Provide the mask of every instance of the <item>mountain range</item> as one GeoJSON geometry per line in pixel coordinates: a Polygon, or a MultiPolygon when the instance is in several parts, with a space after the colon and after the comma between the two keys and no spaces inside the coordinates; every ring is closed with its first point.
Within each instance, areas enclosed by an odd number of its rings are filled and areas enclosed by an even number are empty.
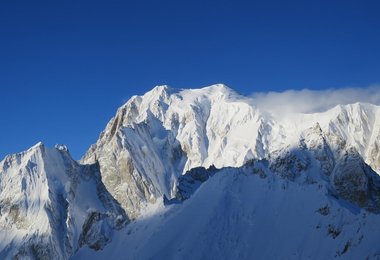
{"type": "Polygon", "coordinates": [[[134,96],[117,111],[97,140],[79,161],[73,160],[65,144],[50,148],[40,143],[21,153],[6,156],[0,163],[0,258],[31,259],[102,259],[109,257],[116,259],[330,259],[380,259],[380,130],[380,106],[364,103],[340,105],[318,113],[292,113],[277,115],[257,107],[252,99],[241,95],[222,84],[198,89],[176,89],[165,86],[158,86],[142,96],[134,96]]]}

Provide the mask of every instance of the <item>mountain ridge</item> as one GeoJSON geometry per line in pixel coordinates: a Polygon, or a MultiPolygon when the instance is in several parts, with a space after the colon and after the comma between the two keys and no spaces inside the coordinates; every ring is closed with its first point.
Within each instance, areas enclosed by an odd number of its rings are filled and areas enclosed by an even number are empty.
{"type": "MultiPolygon", "coordinates": [[[[37,256],[47,257],[57,254],[59,258],[65,259],[83,251],[86,247],[98,250],[106,249],[116,231],[129,223],[139,222],[149,208],[162,202],[163,198],[178,205],[193,203],[192,194],[196,195],[209,180],[218,177],[211,174],[206,178],[196,172],[200,168],[209,168],[233,174],[247,171],[264,179],[270,176],[301,185],[311,185],[316,184],[328,187],[325,196],[335,195],[338,200],[344,200],[359,208],[376,215],[380,208],[380,183],[378,174],[380,169],[380,106],[358,103],[346,105],[340,105],[323,112],[311,114],[292,113],[288,118],[280,118],[253,105],[252,100],[239,94],[221,83],[200,89],[174,89],[167,86],[158,86],[142,96],[134,96],[120,108],[109,122],[96,143],[92,145],[78,163],[72,159],[66,146],[60,144],[51,149],[39,143],[24,152],[7,156],[0,164],[0,204],[2,211],[0,228],[20,232],[20,228],[7,221],[16,214],[12,205],[17,205],[23,213],[29,207],[21,203],[28,200],[28,194],[21,194],[16,202],[6,203],[12,190],[19,190],[41,181],[46,199],[38,210],[43,216],[47,235],[42,235],[34,230],[24,233],[35,238],[0,242],[0,249],[5,256],[26,255],[35,253],[34,245],[45,238],[48,250],[39,252],[37,256]],[[42,173],[47,182],[39,180],[17,181],[10,189],[7,173],[11,171],[10,176],[15,179],[25,176],[33,176],[33,172],[42,173]],[[89,200],[84,204],[75,198],[89,195],[89,200]],[[34,151],[43,155],[28,157],[34,151]],[[64,207],[57,201],[63,201],[64,207]]],[[[28,205],[40,200],[34,196],[28,205]]]]}

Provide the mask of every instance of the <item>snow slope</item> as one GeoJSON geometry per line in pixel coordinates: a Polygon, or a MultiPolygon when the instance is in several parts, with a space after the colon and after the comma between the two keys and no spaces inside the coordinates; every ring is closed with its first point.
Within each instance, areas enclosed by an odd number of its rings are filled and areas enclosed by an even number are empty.
{"type": "Polygon", "coordinates": [[[336,198],[322,180],[311,184],[292,182],[279,177],[267,170],[265,176],[255,173],[251,166],[243,168],[227,168],[217,172],[208,180],[187,200],[182,203],[165,206],[159,202],[155,205],[154,214],[148,213],[116,234],[115,241],[100,252],[94,252],[83,247],[73,259],[103,259],[107,257],[114,259],[283,259],[331,259],[335,258],[352,259],[378,259],[380,255],[380,248],[378,244],[380,237],[380,219],[378,215],[362,209],[346,201],[336,198]]]}

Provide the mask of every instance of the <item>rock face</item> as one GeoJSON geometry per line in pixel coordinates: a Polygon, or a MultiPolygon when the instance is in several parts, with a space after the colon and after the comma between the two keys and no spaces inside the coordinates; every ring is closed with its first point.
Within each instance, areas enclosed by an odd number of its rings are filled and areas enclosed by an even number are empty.
{"type": "Polygon", "coordinates": [[[343,198],[354,203],[359,206],[378,212],[380,208],[380,199],[379,195],[380,189],[380,177],[366,164],[357,152],[352,150],[345,153],[340,159],[335,167],[331,177],[333,186],[339,195],[343,198]]]}
{"type": "Polygon", "coordinates": [[[0,229],[2,233],[7,235],[1,237],[2,241],[0,251],[1,258],[21,258],[25,257],[39,259],[66,259],[84,245],[100,244],[104,246],[110,237],[110,233],[100,229],[95,229],[90,235],[85,228],[92,229],[97,225],[105,225],[115,229],[122,227],[127,218],[126,214],[119,205],[107,191],[101,181],[98,164],[81,166],[71,158],[67,150],[60,147],[53,149],[46,148],[43,144],[39,144],[22,153],[8,156],[0,164],[0,202],[1,208],[0,229]],[[94,213],[105,215],[105,217],[96,219],[89,223],[85,221],[94,213]]]}
{"type": "MultiPolygon", "coordinates": [[[[235,197],[223,194],[228,192],[228,185],[235,187],[235,178],[245,180],[242,176],[251,175],[258,179],[247,181],[255,186],[258,180],[268,186],[262,191],[269,197],[272,185],[278,185],[284,191],[289,185],[299,191],[293,196],[303,196],[301,190],[317,186],[316,197],[323,197],[318,208],[311,211],[322,217],[330,216],[330,212],[339,212],[338,203],[349,203],[354,210],[362,209],[371,214],[377,214],[380,210],[380,182],[378,174],[380,170],[380,107],[368,104],[353,104],[335,107],[325,112],[312,114],[293,114],[280,118],[256,107],[249,98],[241,96],[223,85],[215,85],[201,89],[182,90],[159,86],[142,96],[134,96],[118,110],[98,139],[78,163],[72,159],[66,146],[58,145],[51,150],[40,143],[24,152],[6,157],[0,164],[0,231],[8,236],[0,236],[0,258],[14,258],[66,259],[85,250],[106,251],[114,236],[115,230],[121,229],[130,221],[141,221],[140,217],[164,199],[167,207],[180,207],[194,203],[192,197],[202,200],[198,194],[210,182],[221,181],[224,191],[217,191],[220,197],[235,201],[235,197]],[[236,177],[223,177],[229,181],[219,180],[218,172],[229,173],[236,177]],[[330,198],[334,199],[335,207],[330,209],[330,198]]],[[[326,226],[327,234],[334,239],[339,237],[341,231],[335,222],[326,226]]],[[[228,232],[235,227],[221,221],[225,226],[219,227],[228,232]]],[[[141,237],[150,234],[136,232],[135,241],[141,241],[141,237]]],[[[350,240],[346,250],[339,250],[340,254],[345,254],[354,244],[350,240]]],[[[275,193],[279,198],[287,193],[275,193]]],[[[306,203],[297,199],[289,195],[294,201],[306,203]]],[[[241,195],[238,189],[233,196],[241,195]]],[[[259,198],[265,195],[253,193],[259,198]]],[[[214,183],[211,190],[218,186],[214,183]]],[[[126,250],[132,248],[125,245],[126,250]]]]}

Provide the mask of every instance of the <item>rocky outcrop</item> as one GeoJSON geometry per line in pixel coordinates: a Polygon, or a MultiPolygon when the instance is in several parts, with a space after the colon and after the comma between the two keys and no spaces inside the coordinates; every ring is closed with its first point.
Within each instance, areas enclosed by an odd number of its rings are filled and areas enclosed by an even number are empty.
{"type": "Polygon", "coordinates": [[[337,162],[337,164],[331,176],[331,181],[337,193],[343,198],[361,207],[377,212],[380,210],[380,199],[379,195],[380,189],[380,177],[367,165],[356,151],[355,149],[349,149],[344,154],[337,162]]]}

